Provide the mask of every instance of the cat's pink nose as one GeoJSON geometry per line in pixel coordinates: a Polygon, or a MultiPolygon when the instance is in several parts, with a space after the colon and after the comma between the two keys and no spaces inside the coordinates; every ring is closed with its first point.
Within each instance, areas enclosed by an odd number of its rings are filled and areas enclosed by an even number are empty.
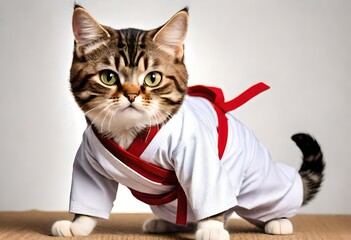
{"type": "Polygon", "coordinates": [[[133,103],[138,95],[139,95],[140,91],[140,86],[133,84],[128,83],[124,83],[123,86],[123,95],[128,99],[130,103],[133,103]]]}
{"type": "Polygon", "coordinates": [[[140,94],[136,93],[125,93],[124,96],[131,102],[129,103],[133,103],[135,100],[135,98],[140,94]]]}

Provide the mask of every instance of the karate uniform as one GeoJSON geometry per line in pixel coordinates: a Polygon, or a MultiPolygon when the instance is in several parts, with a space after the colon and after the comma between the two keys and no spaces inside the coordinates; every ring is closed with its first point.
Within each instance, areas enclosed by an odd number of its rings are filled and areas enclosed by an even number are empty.
{"type": "MultiPolygon", "coordinates": [[[[221,160],[218,155],[218,135],[217,131],[218,119],[213,106],[207,99],[200,97],[186,96],[183,104],[179,111],[161,128],[141,155],[140,158],[162,168],[174,171],[187,199],[187,222],[194,222],[228,210],[228,215],[234,211],[244,218],[256,223],[261,223],[277,218],[294,216],[301,205],[303,197],[302,182],[300,176],[294,168],[280,163],[273,162],[266,148],[257,140],[252,131],[247,128],[230,113],[225,113],[228,120],[228,137],[226,147],[221,160]]],[[[83,136],[83,140],[75,159],[73,173],[70,203],[70,212],[104,218],[108,218],[115,199],[119,183],[140,192],[157,195],[169,192],[174,186],[155,182],[138,173],[118,159],[105,148],[96,135],[91,126],[88,126],[83,136]]],[[[176,223],[177,207],[177,200],[164,204],[150,206],[154,214],[170,222],[176,223]]]]}

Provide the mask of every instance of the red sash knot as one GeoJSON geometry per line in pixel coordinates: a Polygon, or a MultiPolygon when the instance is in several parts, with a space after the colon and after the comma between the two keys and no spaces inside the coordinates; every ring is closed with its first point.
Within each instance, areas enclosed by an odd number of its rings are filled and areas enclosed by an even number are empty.
{"type": "MultiPolygon", "coordinates": [[[[170,192],[158,195],[141,192],[131,189],[130,190],[134,197],[149,205],[162,205],[177,200],[177,208],[176,223],[182,225],[187,225],[187,200],[186,195],[176,176],[175,171],[164,169],[140,158],[141,155],[158,132],[160,126],[153,126],[139,134],[127,150],[121,148],[113,139],[107,138],[95,131],[95,133],[100,141],[106,148],[111,153],[119,160],[132,169],[143,176],[155,182],[165,185],[175,186],[170,192]]],[[[201,97],[205,98],[211,102],[217,115],[218,121],[218,155],[220,160],[224,153],[228,136],[228,121],[225,114],[241,106],[254,97],[270,87],[261,82],[251,87],[232,100],[225,102],[224,96],[222,90],[218,88],[199,85],[188,87],[188,95],[196,97],[201,97]]]]}
{"type": "Polygon", "coordinates": [[[244,104],[259,94],[269,89],[269,86],[264,83],[260,82],[252,86],[248,89],[235,98],[227,102],[225,102],[224,96],[222,90],[218,88],[214,87],[210,87],[199,85],[188,88],[188,95],[193,96],[201,97],[205,98],[211,102],[217,114],[218,120],[218,124],[217,128],[218,132],[218,151],[219,159],[221,159],[224,153],[227,141],[228,135],[228,121],[225,115],[228,112],[236,109],[244,104]]]}

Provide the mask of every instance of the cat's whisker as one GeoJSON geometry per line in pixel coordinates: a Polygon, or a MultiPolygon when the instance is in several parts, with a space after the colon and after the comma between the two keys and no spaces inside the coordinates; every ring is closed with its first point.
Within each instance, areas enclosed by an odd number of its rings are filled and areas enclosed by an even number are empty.
{"type": "Polygon", "coordinates": [[[88,116],[88,114],[92,112],[97,110],[98,109],[104,107],[105,104],[103,103],[85,112],[85,115],[88,116]]]}
{"type": "MultiPolygon", "coordinates": [[[[111,115],[109,110],[111,109],[108,109],[106,112],[105,116],[104,116],[102,121],[101,124],[101,128],[104,128],[104,124],[107,117],[107,116],[111,115]]],[[[110,106],[108,106],[106,107],[110,108],[110,106]]]]}
{"type": "Polygon", "coordinates": [[[99,112],[100,113],[96,115],[92,121],[92,124],[96,123],[94,122],[101,116],[99,115],[103,114],[107,109],[108,111],[109,105],[108,103],[107,106],[103,107],[105,108],[103,109],[99,112]]]}
{"type": "Polygon", "coordinates": [[[95,110],[101,107],[103,107],[108,104],[111,103],[109,102],[113,100],[97,100],[99,101],[95,101],[99,103],[100,101],[101,103],[96,106],[85,112],[85,116],[86,115],[95,110]]]}
{"type": "MultiPolygon", "coordinates": [[[[86,106],[90,104],[90,105],[101,102],[105,102],[106,100],[107,99],[95,98],[91,100],[84,104],[80,106],[80,108],[84,109],[86,106]]],[[[90,96],[95,96],[95,94],[91,94],[90,96]]]]}
{"type": "MultiPolygon", "coordinates": [[[[106,107],[107,109],[108,107],[110,111],[107,111],[107,112],[104,117],[102,121],[101,126],[103,129],[104,123],[108,115],[112,115],[116,112],[114,112],[112,110],[114,104],[114,101],[109,101],[107,106],[106,107]],[[112,113],[112,114],[109,113],[113,112],[112,113]]],[[[108,129],[109,131],[110,133],[110,129],[108,129]]],[[[111,121],[111,118],[110,119],[111,121]]],[[[109,122],[110,124],[110,121],[109,122]]]]}
{"type": "Polygon", "coordinates": [[[111,125],[112,121],[115,117],[115,116],[118,111],[118,106],[119,105],[115,104],[116,105],[114,110],[113,111],[113,115],[112,113],[109,121],[109,126],[108,129],[110,133],[111,131],[111,125]]]}
{"type": "Polygon", "coordinates": [[[112,100],[108,100],[104,102],[102,101],[100,102],[102,103],[93,108],[85,112],[85,115],[88,116],[88,114],[89,114],[94,111],[98,110],[99,108],[103,108],[98,115],[96,115],[92,121],[92,125],[98,117],[107,109],[105,108],[108,108],[112,100]]]}

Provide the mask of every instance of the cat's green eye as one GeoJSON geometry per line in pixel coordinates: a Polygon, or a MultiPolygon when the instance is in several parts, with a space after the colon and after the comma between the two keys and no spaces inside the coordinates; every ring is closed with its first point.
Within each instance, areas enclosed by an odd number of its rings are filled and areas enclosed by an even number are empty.
{"type": "Polygon", "coordinates": [[[100,79],[102,82],[103,83],[109,86],[116,84],[119,79],[118,75],[114,72],[110,70],[104,70],[100,72],[100,79]]]}
{"type": "Polygon", "coordinates": [[[144,84],[150,87],[155,87],[160,84],[161,80],[162,82],[162,77],[161,73],[157,72],[151,72],[147,74],[144,80],[144,84]]]}

